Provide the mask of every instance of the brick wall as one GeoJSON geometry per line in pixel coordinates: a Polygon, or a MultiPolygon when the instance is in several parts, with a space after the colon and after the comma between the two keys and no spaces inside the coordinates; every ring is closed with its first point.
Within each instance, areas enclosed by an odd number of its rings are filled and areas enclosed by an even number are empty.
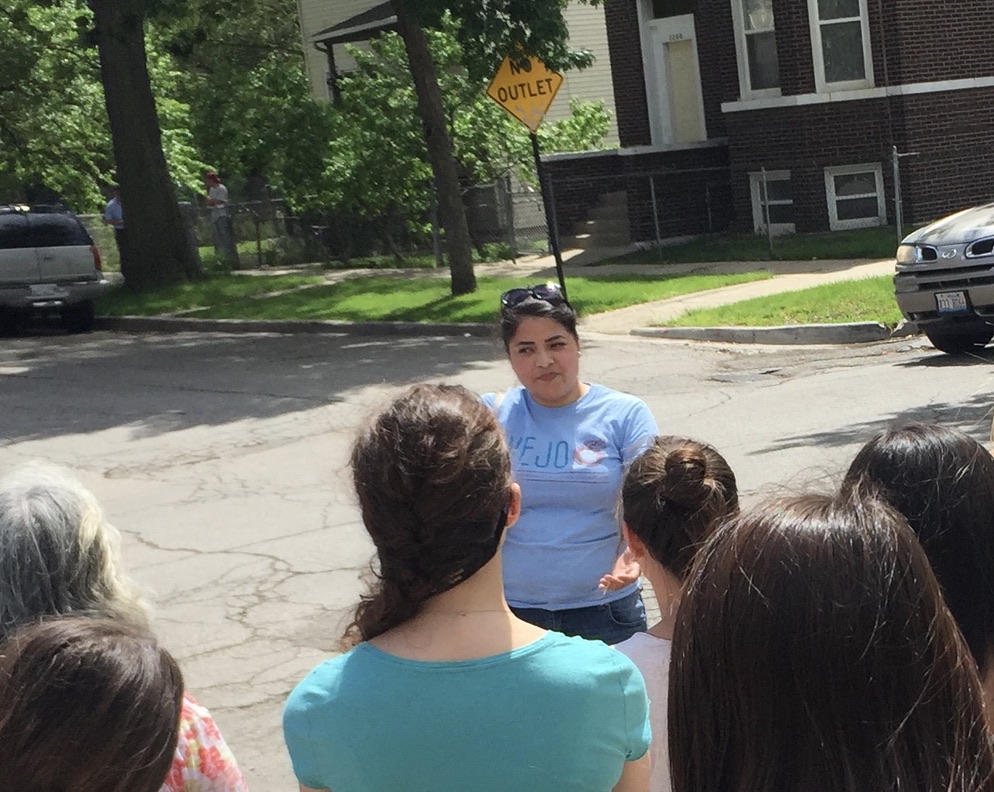
{"type": "Polygon", "coordinates": [[[764,167],[768,170],[790,170],[794,195],[795,228],[798,232],[828,230],[828,219],[823,170],[827,166],[881,162],[889,155],[885,141],[889,140],[886,99],[835,103],[731,113],[727,115],[736,227],[744,231],[752,229],[752,210],[748,174],[764,167]]]}
{"type": "Polygon", "coordinates": [[[702,84],[701,88],[704,105],[707,134],[710,139],[727,137],[725,118],[720,108],[721,102],[733,101],[739,98],[738,71],[730,1],[724,0],[699,0],[695,14],[696,41],[702,84]]]}
{"type": "Polygon", "coordinates": [[[608,38],[619,138],[622,147],[650,145],[651,139],[638,17],[637,0],[607,0],[604,7],[608,38]]]}
{"type": "Polygon", "coordinates": [[[731,113],[727,114],[736,229],[752,229],[752,214],[748,173],[760,170],[790,170],[794,196],[795,225],[798,232],[828,230],[828,218],[823,169],[835,165],[882,162],[889,222],[893,222],[893,186],[891,176],[891,149],[895,144],[901,152],[918,151],[918,156],[901,159],[904,218],[906,223],[924,222],[963,207],[990,200],[994,194],[994,128],[977,108],[994,106],[994,89],[980,89],[731,113]]]}
{"type": "Polygon", "coordinates": [[[918,156],[902,158],[902,193],[905,205],[905,218],[911,222],[932,220],[961,208],[994,200],[994,128],[984,109],[994,107],[994,88],[897,97],[892,100],[895,122],[899,132],[897,143],[900,151],[918,152],[918,156]]]}
{"type": "Polygon", "coordinates": [[[994,59],[991,54],[991,34],[994,29],[994,4],[985,0],[946,0],[942,2],[924,2],[920,0],[869,0],[871,35],[874,45],[874,64],[876,85],[893,85],[994,75],[994,59]]]}
{"type": "Polygon", "coordinates": [[[773,0],[778,62],[780,78],[781,94],[786,95],[810,93],[815,90],[815,83],[813,57],[807,2],[803,0],[773,0]]]}

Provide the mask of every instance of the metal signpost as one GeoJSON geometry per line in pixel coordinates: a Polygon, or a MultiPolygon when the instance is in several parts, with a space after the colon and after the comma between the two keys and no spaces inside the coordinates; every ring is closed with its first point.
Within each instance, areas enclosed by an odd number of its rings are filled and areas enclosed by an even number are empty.
{"type": "Polygon", "coordinates": [[[505,58],[487,89],[487,94],[529,130],[536,170],[539,179],[550,244],[555,259],[557,273],[564,298],[568,301],[560,246],[548,180],[541,162],[537,130],[563,82],[563,75],[551,70],[539,58],[505,58]]]}

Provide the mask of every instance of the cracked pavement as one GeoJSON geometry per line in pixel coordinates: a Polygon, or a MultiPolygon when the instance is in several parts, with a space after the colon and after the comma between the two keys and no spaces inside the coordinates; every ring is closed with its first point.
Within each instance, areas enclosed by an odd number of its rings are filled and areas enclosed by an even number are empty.
{"type": "MultiPolygon", "coordinates": [[[[347,458],[352,435],[372,409],[412,381],[450,381],[483,391],[515,384],[496,342],[477,338],[398,338],[211,334],[67,336],[42,330],[0,341],[0,471],[35,457],[69,466],[94,490],[123,536],[125,564],[147,590],[160,636],[181,661],[190,690],[212,710],[255,791],[296,788],[279,730],[281,706],[289,690],[311,667],[336,650],[338,637],[367,578],[372,548],[360,525],[348,481],[347,458]]],[[[787,489],[832,486],[858,446],[875,430],[903,417],[945,421],[983,440],[990,436],[993,350],[962,359],[941,355],[917,338],[850,347],[751,347],[631,338],[588,333],[584,339],[582,373],[587,378],[637,394],[648,402],[664,432],[700,437],[714,444],[733,464],[746,502],[787,489]]]]}

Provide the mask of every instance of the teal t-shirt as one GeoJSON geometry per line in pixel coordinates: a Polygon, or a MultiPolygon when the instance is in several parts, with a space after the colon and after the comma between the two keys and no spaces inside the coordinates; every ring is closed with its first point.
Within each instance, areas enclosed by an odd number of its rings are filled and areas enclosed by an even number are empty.
{"type": "Polygon", "coordinates": [[[303,786],[335,792],[507,792],[609,792],[619,780],[625,762],[639,759],[648,749],[651,737],[646,690],[641,674],[627,657],[601,643],[550,632],[536,642],[504,654],[462,662],[423,662],[397,658],[366,643],[315,668],[290,694],[283,716],[284,733],[296,776],[303,786]]]}

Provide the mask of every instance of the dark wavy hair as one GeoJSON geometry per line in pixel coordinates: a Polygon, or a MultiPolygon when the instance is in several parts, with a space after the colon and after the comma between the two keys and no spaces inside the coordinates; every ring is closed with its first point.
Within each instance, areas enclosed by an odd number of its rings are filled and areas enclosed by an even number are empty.
{"type": "Polygon", "coordinates": [[[574,309],[567,303],[551,304],[545,301],[534,298],[528,298],[512,307],[502,308],[499,329],[505,352],[509,351],[509,346],[519,327],[526,318],[549,318],[561,325],[571,336],[579,342],[577,327],[577,315],[574,309]]]}
{"type": "Polygon", "coordinates": [[[902,517],[888,505],[871,499],[809,495],[765,504],[722,525],[701,551],[689,576],[675,626],[669,694],[669,739],[673,792],[785,792],[879,792],[883,790],[994,790],[994,753],[986,726],[979,679],[959,630],[945,604],[924,552],[902,517]]]}
{"type": "Polygon", "coordinates": [[[0,789],[22,792],[158,792],[166,777],[177,745],[184,681],[175,660],[145,630],[114,619],[95,619],[76,616],[39,622],[14,632],[0,650],[0,789]]]}
{"type": "Polygon", "coordinates": [[[685,578],[695,553],[721,521],[738,513],[739,505],[735,475],[725,459],[711,446],[695,440],[670,436],[656,437],[652,445],[630,465],[623,482],[621,493],[622,516],[629,529],[643,542],[651,556],[680,579],[685,578]]]}
{"type": "Polygon", "coordinates": [[[961,629],[982,675],[990,668],[994,651],[994,458],[980,443],[956,429],[933,424],[909,423],[879,432],[857,453],[843,481],[843,492],[873,489],[905,517],[925,549],[948,604],[961,629]]]}
{"type": "Polygon", "coordinates": [[[503,527],[501,518],[507,507],[512,474],[504,434],[493,413],[474,395],[460,385],[415,385],[370,421],[356,441],[350,460],[364,524],[377,549],[377,584],[361,601],[343,639],[346,645],[369,639],[414,617],[429,598],[470,576],[494,556],[503,527]]]}

